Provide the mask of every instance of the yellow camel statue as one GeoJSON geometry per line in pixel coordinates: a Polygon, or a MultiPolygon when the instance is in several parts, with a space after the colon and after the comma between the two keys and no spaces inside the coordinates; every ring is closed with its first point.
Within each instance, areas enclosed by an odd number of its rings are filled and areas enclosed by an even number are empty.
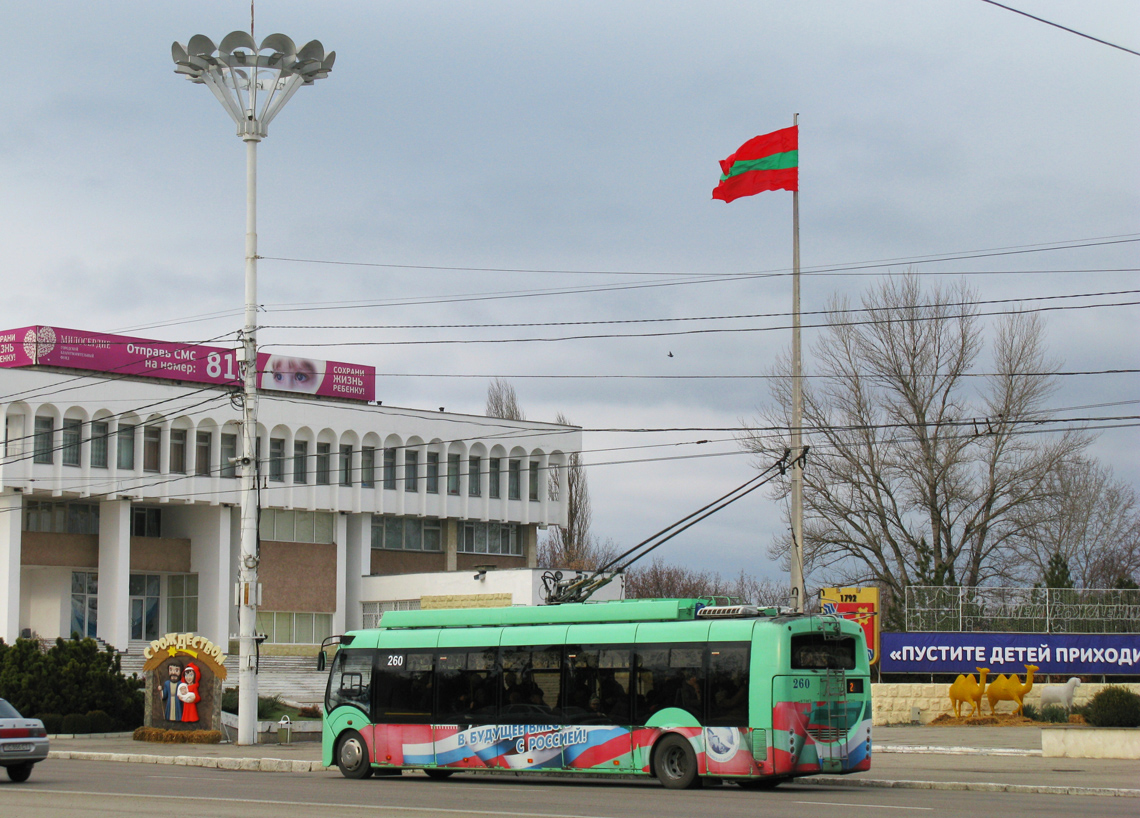
{"type": "Polygon", "coordinates": [[[986,684],[986,677],[989,672],[988,668],[976,668],[980,676],[980,683],[974,678],[973,673],[967,676],[959,675],[949,688],[949,694],[956,718],[961,718],[961,709],[963,704],[970,704],[972,709],[968,716],[980,714],[981,701],[986,684]]]}
{"type": "Polygon", "coordinates": [[[1034,673],[1040,668],[1033,665],[1025,665],[1027,673],[1024,686],[1020,683],[1016,674],[1012,674],[1008,677],[1001,675],[990,684],[986,691],[986,695],[992,712],[996,714],[995,702],[1003,700],[1009,700],[1015,703],[1014,715],[1022,714],[1024,696],[1032,689],[1034,673]]]}

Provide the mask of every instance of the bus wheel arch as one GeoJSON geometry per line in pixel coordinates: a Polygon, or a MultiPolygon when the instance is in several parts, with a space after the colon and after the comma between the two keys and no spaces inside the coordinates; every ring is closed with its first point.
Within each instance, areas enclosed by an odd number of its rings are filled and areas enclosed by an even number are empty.
{"type": "Polygon", "coordinates": [[[371,776],[373,771],[370,760],[368,747],[363,737],[358,731],[350,729],[343,732],[337,740],[334,756],[335,761],[343,776],[352,779],[363,779],[371,776]]]}
{"type": "Polygon", "coordinates": [[[651,757],[651,769],[653,774],[667,789],[687,789],[701,786],[702,781],[699,775],[697,757],[688,738],[681,734],[670,732],[662,735],[654,745],[651,757]]]}

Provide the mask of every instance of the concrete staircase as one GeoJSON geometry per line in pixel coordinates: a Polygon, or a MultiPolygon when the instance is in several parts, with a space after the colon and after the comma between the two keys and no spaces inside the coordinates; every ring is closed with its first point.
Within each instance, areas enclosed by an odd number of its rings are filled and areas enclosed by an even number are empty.
{"type": "MultiPolygon", "coordinates": [[[[258,696],[280,695],[285,702],[295,705],[316,705],[323,702],[328,678],[328,670],[316,671],[317,660],[315,656],[303,657],[261,656],[258,675],[258,696]]],[[[238,674],[234,673],[227,681],[227,687],[236,686],[238,674]]]]}
{"type": "MultiPolygon", "coordinates": [[[[285,702],[294,705],[316,705],[323,702],[329,671],[316,671],[317,660],[315,655],[303,657],[283,656],[264,656],[260,658],[258,677],[258,696],[269,696],[280,695],[285,702]]],[[[122,672],[129,677],[133,673],[141,676],[144,663],[143,652],[148,642],[131,642],[127,651],[119,653],[122,672]]],[[[230,673],[225,683],[226,688],[236,687],[238,681],[237,656],[229,656],[226,663],[230,673]]]]}

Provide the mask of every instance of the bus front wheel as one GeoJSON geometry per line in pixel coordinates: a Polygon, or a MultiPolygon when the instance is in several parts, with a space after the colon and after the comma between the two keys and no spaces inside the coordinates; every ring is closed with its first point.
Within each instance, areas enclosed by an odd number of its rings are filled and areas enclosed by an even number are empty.
{"type": "Polygon", "coordinates": [[[654,773],[666,788],[675,789],[686,789],[700,786],[700,780],[698,776],[696,756],[688,739],[676,734],[665,736],[658,745],[654,757],[654,773]]]}
{"type": "Polygon", "coordinates": [[[434,780],[443,780],[453,775],[455,771],[450,769],[428,768],[424,770],[427,777],[434,780]]]}
{"type": "Polygon", "coordinates": [[[363,779],[369,777],[372,772],[367,746],[361,734],[353,729],[344,733],[338,742],[336,754],[337,765],[344,777],[352,779],[363,779]]]}

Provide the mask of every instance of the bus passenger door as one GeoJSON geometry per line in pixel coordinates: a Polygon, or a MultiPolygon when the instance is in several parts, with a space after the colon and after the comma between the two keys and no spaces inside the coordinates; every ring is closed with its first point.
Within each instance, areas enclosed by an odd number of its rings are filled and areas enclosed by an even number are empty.
{"type": "Polygon", "coordinates": [[[563,767],[567,769],[606,771],[628,771],[634,769],[632,749],[631,704],[633,681],[631,670],[632,651],[628,646],[596,645],[567,645],[564,668],[562,696],[563,727],[562,731],[563,767]]]}

